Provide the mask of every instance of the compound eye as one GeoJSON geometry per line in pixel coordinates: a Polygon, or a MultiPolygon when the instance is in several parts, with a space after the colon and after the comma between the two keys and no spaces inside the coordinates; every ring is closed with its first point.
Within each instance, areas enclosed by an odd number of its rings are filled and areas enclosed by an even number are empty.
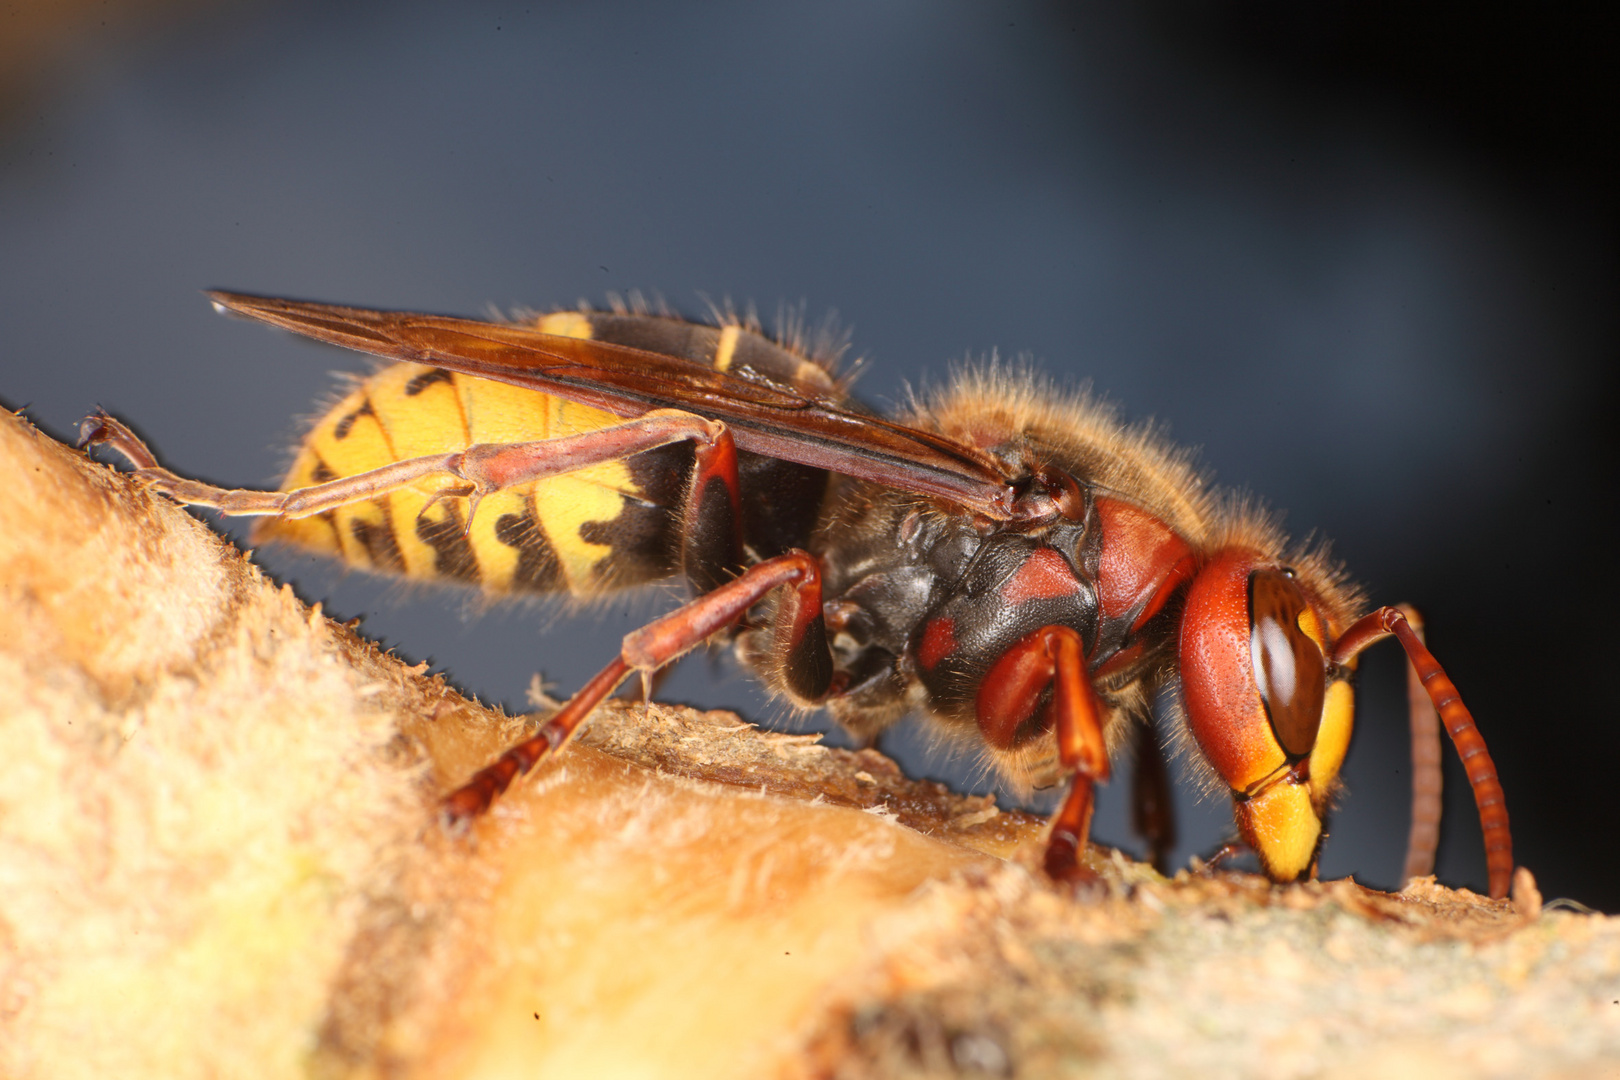
{"type": "Polygon", "coordinates": [[[1301,618],[1314,619],[1305,596],[1287,573],[1270,569],[1252,571],[1249,580],[1250,648],[1254,675],[1275,737],[1291,761],[1308,757],[1314,746],[1324,707],[1326,664],[1320,646],[1302,627],[1301,618]]]}

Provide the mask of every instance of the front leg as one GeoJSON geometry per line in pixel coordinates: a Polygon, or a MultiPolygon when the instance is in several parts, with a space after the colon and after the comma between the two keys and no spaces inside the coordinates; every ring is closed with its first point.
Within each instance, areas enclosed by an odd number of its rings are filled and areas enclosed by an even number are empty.
{"type": "Polygon", "coordinates": [[[1096,882],[1096,874],[1080,864],[1079,857],[1087,842],[1094,805],[1094,784],[1109,779],[1110,766],[1102,728],[1102,709],[1089,680],[1080,634],[1068,626],[1050,625],[1033,632],[1006,651],[986,675],[976,697],[976,714],[981,731],[993,746],[1008,745],[1014,732],[1033,714],[1043,693],[1050,687],[1060,761],[1073,772],[1072,786],[1061,808],[1053,818],[1043,868],[1052,879],[1080,884],[1096,882]]]}

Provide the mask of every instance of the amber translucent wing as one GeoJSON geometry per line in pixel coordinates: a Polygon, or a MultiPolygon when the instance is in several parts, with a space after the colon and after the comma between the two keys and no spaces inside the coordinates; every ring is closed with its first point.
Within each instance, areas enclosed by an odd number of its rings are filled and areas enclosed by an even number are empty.
{"type": "Polygon", "coordinates": [[[257,319],[321,341],[396,360],[429,365],[541,391],[625,417],[636,417],[654,409],[680,409],[727,423],[740,449],[944,499],[1000,520],[1009,517],[1012,497],[1006,478],[987,454],[942,436],[855,411],[840,400],[814,396],[793,386],[730,374],[693,361],[601,341],[555,336],[524,326],[402,312],[389,312],[212,291],[209,296],[221,310],[257,319]]]}

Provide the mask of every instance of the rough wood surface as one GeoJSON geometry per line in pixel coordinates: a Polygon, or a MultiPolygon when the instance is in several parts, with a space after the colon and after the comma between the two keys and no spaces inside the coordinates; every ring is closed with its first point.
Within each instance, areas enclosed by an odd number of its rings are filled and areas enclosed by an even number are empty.
{"type": "Polygon", "coordinates": [[[1620,1074],[1620,925],[1606,917],[1543,909],[1527,874],[1503,904],[1426,882],[1386,895],[1343,880],[1282,889],[1245,875],[1159,875],[1113,852],[1092,851],[1110,895],[1082,904],[1034,874],[1043,823],[903,776],[879,753],[829,750],[806,738],[759,732],[727,714],[617,704],[464,837],[439,827],[433,800],[530,722],[490,712],[309,610],[183,511],[4,415],[0,419],[0,792],[0,1076],[1177,1076],[1612,1076],[1620,1074]]]}

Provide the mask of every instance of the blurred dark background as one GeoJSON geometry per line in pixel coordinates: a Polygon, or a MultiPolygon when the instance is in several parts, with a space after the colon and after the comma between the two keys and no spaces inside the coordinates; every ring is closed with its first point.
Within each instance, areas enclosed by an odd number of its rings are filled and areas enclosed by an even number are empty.
{"type": "MultiPolygon", "coordinates": [[[[1616,351],[1615,17],[1607,6],[1473,6],[1464,20],[1409,4],[1170,2],[1110,13],[1048,4],[907,2],[671,5],[623,1],[568,4],[28,4],[0,23],[0,398],[63,438],[98,403],[138,426],[175,470],[235,485],[270,483],[333,369],[364,370],[365,361],[214,315],[198,293],[205,286],[470,315],[644,290],[698,314],[707,298],[838,311],[871,364],[859,390],[879,404],[968,355],[1029,353],[1063,381],[1090,380],[1134,418],[1157,416],[1227,484],[1247,487],[1284,512],[1292,532],[1326,534],[1377,602],[1411,601],[1427,614],[1432,644],[1481,722],[1506,786],[1518,854],[1547,894],[1620,911],[1612,779],[1620,754],[1614,706],[1615,557],[1603,507],[1616,491],[1609,377],[1616,351]]],[[[461,593],[407,590],[283,551],[263,551],[261,565],[407,657],[429,659],[471,693],[518,708],[536,669],[568,693],[607,660],[619,636],[668,597],[621,601],[583,622],[521,605],[481,613],[461,593]]],[[[1397,887],[1409,799],[1402,660],[1387,644],[1364,664],[1361,719],[1322,872],[1397,887]]],[[[1483,858],[1468,786],[1449,749],[1440,879],[1483,889],[1483,858]]],[[[729,659],[689,658],[664,696],[781,719],[729,659]]],[[[884,743],[915,773],[984,784],[969,764],[938,755],[906,729],[884,743]]],[[[1215,846],[1230,818],[1185,790],[1181,857],[1215,846]]],[[[1130,846],[1120,782],[1106,796],[1098,837],[1130,846]]]]}

